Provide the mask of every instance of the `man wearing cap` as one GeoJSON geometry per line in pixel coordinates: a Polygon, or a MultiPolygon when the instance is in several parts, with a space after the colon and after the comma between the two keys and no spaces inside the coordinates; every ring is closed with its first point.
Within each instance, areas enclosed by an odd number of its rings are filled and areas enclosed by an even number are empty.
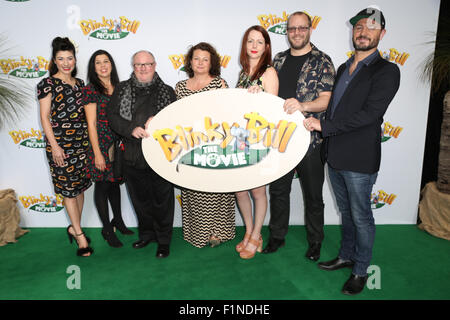
{"type": "MultiPolygon", "coordinates": [[[[335,70],[330,57],[315,46],[309,41],[312,33],[311,19],[306,13],[298,11],[291,14],[287,22],[287,36],[290,46],[288,50],[278,53],[274,58],[274,66],[277,71],[279,80],[279,96],[285,100],[284,109],[288,114],[300,112],[306,117],[313,117],[317,119],[324,119],[334,82],[335,70]]],[[[312,261],[317,261],[320,256],[321,244],[324,238],[324,207],[322,191],[324,180],[324,165],[321,159],[322,138],[320,132],[311,132],[310,146],[306,155],[295,167],[302,187],[305,212],[305,223],[308,246],[305,256],[312,261]]],[[[270,184],[269,190],[270,198],[270,219],[269,223],[270,235],[269,241],[263,253],[273,253],[285,244],[285,237],[288,233],[290,209],[290,194],[294,170],[270,184]]]]}
{"type": "Polygon", "coordinates": [[[353,27],[352,37],[355,54],[343,64],[338,69],[335,83],[325,119],[320,120],[312,118],[305,119],[304,124],[307,129],[321,131],[325,140],[323,155],[328,164],[328,171],[330,180],[342,218],[342,234],[341,247],[337,258],[330,261],[318,263],[318,267],[324,270],[335,270],[347,267],[352,268],[352,274],[343,287],[342,292],[351,295],[360,293],[364,288],[367,278],[367,269],[370,264],[375,235],[375,224],[370,202],[371,198],[372,188],[376,180],[381,158],[381,128],[384,114],[399,88],[400,76],[399,68],[381,57],[377,48],[379,42],[385,34],[385,19],[382,12],[374,8],[366,8],[349,20],[353,27]]]}

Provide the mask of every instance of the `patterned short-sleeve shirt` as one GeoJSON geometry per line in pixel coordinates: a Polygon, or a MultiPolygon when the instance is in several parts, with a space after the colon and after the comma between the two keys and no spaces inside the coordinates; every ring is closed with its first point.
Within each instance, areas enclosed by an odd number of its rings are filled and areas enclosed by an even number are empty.
{"type": "MultiPolygon", "coordinates": [[[[318,49],[311,42],[312,49],[310,55],[299,72],[299,76],[297,81],[296,98],[301,102],[309,102],[318,98],[321,92],[329,91],[331,92],[333,88],[335,75],[335,69],[330,57],[318,49]]],[[[274,66],[278,73],[280,71],[289,53],[289,49],[279,53],[274,58],[274,66]]],[[[319,145],[323,140],[320,132],[314,130],[311,134],[311,139],[310,143],[313,148],[319,145]]],[[[326,111],[320,112],[304,112],[304,117],[314,117],[320,120],[325,118],[326,111]]]]}

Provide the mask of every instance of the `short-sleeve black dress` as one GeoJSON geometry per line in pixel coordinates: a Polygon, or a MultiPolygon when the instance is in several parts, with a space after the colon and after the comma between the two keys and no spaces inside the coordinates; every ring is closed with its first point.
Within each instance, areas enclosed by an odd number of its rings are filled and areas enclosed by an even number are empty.
{"type": "Polygon", "coordinates": [[[52,94],[52,99],[50,115],[50,121],[56,141],[67,156],[63,167],[58,167],[52,157],[52,149],[46,137],[46,153],[54,186],[55,193],[70,198],[76,197],[91,186],[91,180],[86,177],[87,159],[87,154],[89,147],[87,124],[84,109],[83,97],[81,89],[84,87],[84,82],[80,79],[76,78],[76,83],[73,87],[69,84],[55,77],[49,77],[40,81],[37,86],[37,93],[38,99],[45,98],[48,94],[52,94]]]}
{"type": "Polygon", "coordinates": [[[97,107],[97,131],[99,147],[102,154],[105,160],[106,165],[106,169],[103,171],[98,170],[95,166],[95,157],[92,148],[89,149],[88,154],[88,159],[87,176],[94,181],[122,182],[122,178],[118,178],[114,177],[113,168],[112,163],[109,158],[109,150],[114,143],[114,141],[118,139],[117,135],[111,130],[107,116],[108,105],[112,96],[98,92],[92,84],[89,84],[82,90],[83,94],[84,104],[96,103],[97,107]]]}

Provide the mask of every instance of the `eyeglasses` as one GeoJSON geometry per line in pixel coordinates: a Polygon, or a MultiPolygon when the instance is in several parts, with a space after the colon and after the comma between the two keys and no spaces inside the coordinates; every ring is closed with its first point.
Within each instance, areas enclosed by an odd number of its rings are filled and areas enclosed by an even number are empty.
{"type": "Polygon", "coordinates": [[[293,33],[297,30],[302,33],[303,33],[307,32],[310,28],[310,26],[298,26],[296,27],[288,27],[287,30],[289,33],[293,33]]]}
{"type": "Polygon", "coordinates": [[[156,62],[153,62],[149,63],[135,63],[133,66],[136,68],[140,68],[145,67],[145,68],[153,66],[155,63],[156,62]]]}

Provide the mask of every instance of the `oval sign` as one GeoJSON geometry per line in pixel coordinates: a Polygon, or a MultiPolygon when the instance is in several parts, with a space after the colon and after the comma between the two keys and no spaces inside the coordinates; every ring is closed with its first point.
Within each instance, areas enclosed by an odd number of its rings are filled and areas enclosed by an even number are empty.
{"type": "Polygon", "coordinates": [[[299,112],[289,115],[283,111],[284,100],[274,95],[262,92],[257,94],[248,93],[246,89],[218,89],[191,95],[175,102],[163,109],[151,120],[147,130],[150,137],[142,140],[142,148],[145,159],[155,172],[172,183],[185,188],[206,192],[232,192],[247,190],[267,184],[284,175],[295,167],[305,155],[310,143],[310,134],[303,126],[304,116],[299,112]]]}

